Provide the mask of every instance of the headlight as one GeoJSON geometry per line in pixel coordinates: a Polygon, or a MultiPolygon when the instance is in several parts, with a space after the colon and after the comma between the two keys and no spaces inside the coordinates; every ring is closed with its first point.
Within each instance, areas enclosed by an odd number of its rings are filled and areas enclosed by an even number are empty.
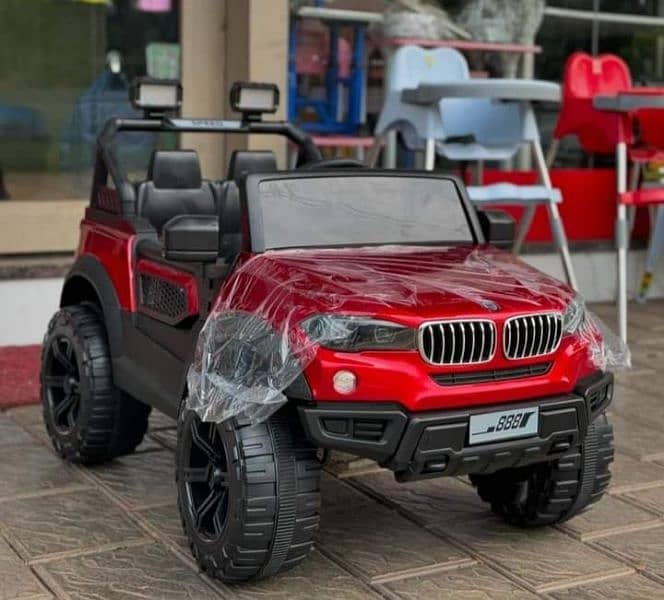
{"type": "Polygon", "coordinates": [[[331,315],[324,314],[311,317],[302,322],[301,326],[308,336],[315,342],[326,348],[350,352],[365,350],[410,350],[416,348],[416,339],[415,330],[392,322],[376,320],[367,317],[355,316],[331,315]]]}
{"type": "Polygon", "coordinates": [[[563,315],[563,319],[562,324],[564,333],[571,334],[576,333],[584,322],[586,314],[585,304],[583,300],[580,296],[575,296],[568,305],[563,315]]]}

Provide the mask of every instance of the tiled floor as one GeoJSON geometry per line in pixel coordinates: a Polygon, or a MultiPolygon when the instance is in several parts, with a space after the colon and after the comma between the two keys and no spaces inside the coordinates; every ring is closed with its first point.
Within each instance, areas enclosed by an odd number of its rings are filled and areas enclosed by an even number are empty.
{"type": "MultiPolygon", "coordinates": [[[[323,479],[323,511],[317,549],[304,565],[272,580],[246,586],[227,586],[200,575],[188,551],[176,510],[173,477],[174,423],[162,415],[151,416],[151,430],[137,453],[92,470],[68,465],[55,457],[44,434],[38,407],[22,407],[0,414],[0,600],[49,598],[98,599],[152,598],[156,599],[255,598],[331,598],[524,599],[541,597],[560,600],[664,598],[664,372],[661,367],[664,350],[664,303],[632,308],[630,316],[635,369],[619,375],[617,397],[610,414],[615,425],[617,450],[611,493],[592,510],[558,527],[536,530],[517,530],[494,518],[465,479],[442,479],[400,484],[369,461],[338,454],[329,463],[323,479]]],[[[611,307],[598,307],[598,312],[611,320],[611,307]]]]}

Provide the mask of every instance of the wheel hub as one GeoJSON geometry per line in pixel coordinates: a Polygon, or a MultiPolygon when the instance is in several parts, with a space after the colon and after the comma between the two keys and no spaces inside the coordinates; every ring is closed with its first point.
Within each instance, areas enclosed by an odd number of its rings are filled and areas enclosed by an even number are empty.
{"type": "Polygon", "coordinates": [[[185,484],[193,526],[199,535],[209,540],[219,539],[224,529],[228,510],[229,477],[227,459],[223,443],[217,430],[217,425],[213,423],[203,423],[196,417],[192,417],[192,421],[188,430],[190,441],[183,472],[183,479],[185,484]]]}
{"type": "Polygon", "coordinates": [[[72,343],[67,337],[59,337],[51,341],[48,351],[48,361],[44,373],[43,382],[55,427],[65,434],[75,427],[77,421],[80,401],[80,387],[78,366],[72,343]]]}
{"type": "Polygon", "coordinates": [[[215,467],[212,472],[211,480],[210,483],[212,488],[217,488],[222,486],[225,482],[225,478],[226,474],[219,467],[215,467]]]}
{"type": "Polygon", "coordinates": [[[63,387],[65,394],[70,394],[73,392],[77,391],[78,386],[78,382],[76,378],[72,376],[64,378],[64,387],[63,387]]]}

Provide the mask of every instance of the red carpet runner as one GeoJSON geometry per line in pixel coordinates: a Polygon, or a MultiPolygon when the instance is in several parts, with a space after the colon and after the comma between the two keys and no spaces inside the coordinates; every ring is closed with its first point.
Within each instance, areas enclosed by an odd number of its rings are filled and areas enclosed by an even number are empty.
{"type": "Polygon", "coordinates": [[[22,405],[35,404],[39,402],[39,391],[40,345],[30,346],[8,346],[0,347],[0,410],[22,405]]]}

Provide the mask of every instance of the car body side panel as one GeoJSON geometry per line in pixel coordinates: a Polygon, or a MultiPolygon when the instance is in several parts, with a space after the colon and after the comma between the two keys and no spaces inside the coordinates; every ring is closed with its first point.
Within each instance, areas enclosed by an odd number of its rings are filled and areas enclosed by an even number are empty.
{"type": "Polygon", "coordinates": [[[104,318],[112,357],[120,356],[124,351],[123,331],[121,319],[121,311],[115,288],[104,266],[93,254],[78,255],[66,278],[61,297],[60,306],[76,304],[88,299],[85,285],[95,291],[94,295],[101,306],[104,318]]]}
{"type": "Polygon", "coordinates": [[[128,227],[126,230],[112,227],[100,223],[96,223],[86,218],[81,223],[81,233],[78,251],[79,256],[93,256],[102,264],[113,284],[121,309],[127,311],[134,312],[136,308],[132,259],[133,247],[136,236],[128,227]]]}
{"type": "Polygon", "coordinates": [[[114,383],[132,396],[171,415],[176,415],[185,385],[187,362],[181,357],[190,355],[195,341],[195,332],[179,330],[138,313],[138,299],[136,295],[134,246],[137,237],[130,227],[126,227],[120,222],[118,227],[99,222],[92,218],[82,220],[78,255],[67,281],[75,277],[84,277],[96,291],[101,303],[111,348],[114,383]],[[179,348],[168,348],[174,343],[179,348]],[[158,335],[161,331],[170,335],[158,335]],[[140,327],[139,319],[144,326],[140,327]]]}

